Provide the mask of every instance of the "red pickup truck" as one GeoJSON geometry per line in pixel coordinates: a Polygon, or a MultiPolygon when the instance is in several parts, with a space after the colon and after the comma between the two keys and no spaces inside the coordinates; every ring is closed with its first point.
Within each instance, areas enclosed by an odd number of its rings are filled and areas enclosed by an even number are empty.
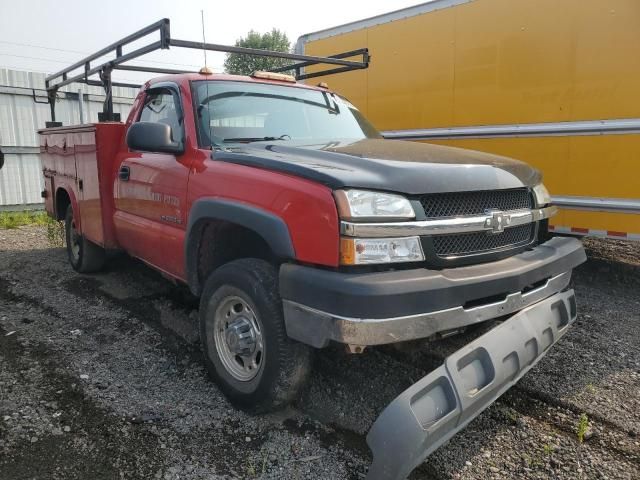
{"type": "Polygon", "coordinates": [[[102,269],[109,250],[124,250],[200,296],[200,332],[208,370],[229,398],[244,408],[268,411],[294,399],[310,368],[313,349],[339,342],[358,354],[366,347],[450,334],[491,319],[505,319],[501,324],[445,360],[444,364],[404,392],[383,411],[367,437],[375,458],[369,478],[403,478],[425,457],[475,417],[533,366],[577,318],[574,294],[568,287],[572,269],[586,259],[579,240],[547,237],[547,219],[556,212],[536,170],[520,162],[487,154],[432,145],[383,139],[352,103],[326,87],[302,85],[289,76],[260,72],[248,77],[204,73],[167,75],[144,83],[125,123],[111,122],[40,130],[47,213],[65,222],[69,262],[81,274],[102,269]]]}

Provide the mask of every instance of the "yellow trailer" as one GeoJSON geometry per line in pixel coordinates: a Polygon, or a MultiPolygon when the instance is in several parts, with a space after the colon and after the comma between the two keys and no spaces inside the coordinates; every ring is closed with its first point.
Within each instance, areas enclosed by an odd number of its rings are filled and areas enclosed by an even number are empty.
{"type": "Polygon", "coordinates": [[[324,56],[367,46],[372,59],[368,69],[327,77],[328,86],[349,98],[389,138],[423,141],[485,151],[521,159],[541,169],[556,204],[563,207],[552,227],[558,232],[640,240],[640,0],[437,0],[302,36],[296,46],[298,53],[324,56]]]}

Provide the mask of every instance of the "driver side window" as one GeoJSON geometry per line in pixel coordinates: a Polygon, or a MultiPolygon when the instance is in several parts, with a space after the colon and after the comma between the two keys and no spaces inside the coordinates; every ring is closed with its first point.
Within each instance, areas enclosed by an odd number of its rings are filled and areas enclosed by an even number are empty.
{"type": "Polygon", "coordinates": [[[145,103],[140,115],[139,121],[159,123],[163,123],[167,125],[171,128],[172,140],[180,143],[183,139],[183,129],[178,107],[177,103],[178,99],[174,93],[170,90],[161,88],[148,91],[145,98],[145,103]]]}

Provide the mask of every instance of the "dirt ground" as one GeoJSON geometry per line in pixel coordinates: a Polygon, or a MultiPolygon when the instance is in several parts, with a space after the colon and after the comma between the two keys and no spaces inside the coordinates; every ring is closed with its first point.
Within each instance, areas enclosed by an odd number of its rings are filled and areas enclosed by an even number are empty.
{"type": "MultiPolygon", "coordinates": [[[[311,381],[293,407],[274,415],[252,417],[232,407],[205,374],[196,329],[196,302],[186,293],[138,262],[123,256],[112,259],[105,274],[80,276],[70,269],[63,249],[49,247],[43,227],[26,227],[15,230],[0,230],[0,480],[27,479],[362,479],[371,459],[364,437],[376,416],[401,391],[436,366],[464,340],[417,344],[403,351],[392,348],[372,349],[357,357],[333,348],[319,353],[311,381]]],[[[578,298],[579,318],[571,330],[525,378],[412,474],[413,479],[537,478],[640,479],[640,244],[587,240],[590,261],[575,272],[574,283],[578,298]],[[582,415],[584,442],[577,439],[582,415]]]]}

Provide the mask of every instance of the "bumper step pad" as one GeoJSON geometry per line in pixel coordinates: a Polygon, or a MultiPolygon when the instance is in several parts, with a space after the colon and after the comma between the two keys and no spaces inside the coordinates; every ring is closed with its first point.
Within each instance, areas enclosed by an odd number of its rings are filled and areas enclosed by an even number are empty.
{"type": "Polygon", "coordinates": [[[521,311],[445,359],[444,364],[407,389],[388,405],[374,423],[367,436],[367,442],[373,454],[373,462],[367,475],[367,480],[400,480],[405,478],[434,451],[463,428],[516,382],[545,355],[550,347],[561,338],[576,318],[576,305],[573,289],[552,296],[521,311]]]}

